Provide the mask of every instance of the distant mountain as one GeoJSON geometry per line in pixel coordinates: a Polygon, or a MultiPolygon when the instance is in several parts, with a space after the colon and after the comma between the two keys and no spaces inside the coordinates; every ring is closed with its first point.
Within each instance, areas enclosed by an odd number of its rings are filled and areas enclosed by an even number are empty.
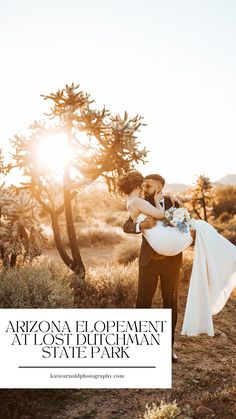
{"type": "Polygon", "coordinates": [[[236,174],[227,174],[227,175],[220,179],[215,182],[214,183],[214,184],[219,185],[219,184],[224,185],[236,185],[236,174]]]}
{"type": "MultiPolygon", "coordinates": [[[[165,192],[179,193],[183,193],[187,191],[188,189],[193,187],[195,185],[190,185],[179,183],[167,183],[165,186],[165,192]]],[[[216,186],[225,185],[229,185],[236,186],[236,174],[227,174],[227,175],[218,180],[214,182],[211,183],[216,186]]]]}
{"type": "MultiPolygon", "coordinates": [[[[186,191],[194,186],[194,184],[190,185],[181,183],[166,183],[164,190],[164,192],[168,194],[168,192],[175,194],[181,193],[185,193],[186,191]]],[[[224,185],[235,185],[236,187],[236,174],[229,174],[214,182],[212,182],[214,186],[219,187],[217,186],[224,185]]],[[[106,192],[108,189],[106,183],[102,180],[97,180],[86,187],[86,191],[91,193],[95,190],[100,190],[98,191],[106,192]]]]}
{"type": "Polygon", "coordinates": [[[178,183],[173,183],[169,184],[167,183],[164,190],[167,192],[178,193],[182,193],[187,191],[191,186],[191,185],[184,184],[178,183]]]}

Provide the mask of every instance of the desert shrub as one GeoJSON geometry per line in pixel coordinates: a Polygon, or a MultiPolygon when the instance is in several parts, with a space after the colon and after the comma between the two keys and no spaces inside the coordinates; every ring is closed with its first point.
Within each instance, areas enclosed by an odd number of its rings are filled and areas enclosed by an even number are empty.
{"type": "Polygon", "coordinates": [[[46,239],[43,234],[41,226],[40,215],[40,207],[36,200],[30,196],[29,192],[23,191],[17,192],[11,188],[5,189],[0,187],[0,258],[5,267],[14,266],[17,264],[18,260],[32,260],[42,253],[46,243],[46,239]]]}
{"type": "Polygon", "coordinates": [[[80,192],[74,199],[72,203],[76,221],[81,221],[85,222],[90,217],[102,219],[107,216],[108,218],[110,214],[127,212],[126,200],[124,198],[114,194],[109,193],[105,183],[102,188],[94,183],[80,192]],[[81,202],[83,204],[81,207],[81,202]]]}
{"type": "Polygon", "coordinates": [[[131,262],[132,262],[138,258],[139,257],[141,242],[140,244],[140,239],[135,237],[131,237],[133,238],[125,241],[124,241],[117,246],[116,255],[116,261],[120,264],[126,265],[131,262]]]}
{"type": "Polygon", "coordinates": [[[123,227],[124,224],[127,218],[128,218],[127,213],[118,211],[106,215],[104,219],[104,221],[108,224],[112,226],[119,227],[123,227]]]}
{"type": "Polygon", "coordinates": [[[214,226],[220,234],[224,235],[223,236],[234,244],[236,245],[236,219],[231,217],[229,221],[228,219],[228,222],[221,222],[218,218],[215,222],[214,220],[214,226]]]}
{"type": "Polygon", "coordinates": [[[125,235],[122,230],[118,227],[113,227],[99,221],[85,227],[81,227],[78,233],[78,241],[80,246],[86,246],[107,245],[112,245],[120,243],[124,239],[125,235]]]}
{"type": "MultiPolygon", "coordinates": [[[[125,266],[113,263],[111,265],[101,266],[94,268],[90,268],[87,273],[86,281],[74,284],[77,296],[77,307],[86,308],[131,308],[134,306],[136,295],[138,268],[136,263],[132,263],[124,267],[125,266]]],[[[75,276],[73,280],[77,280],[75,276]]]]}
{"type": "Polygon", "coordinates": [[[215,192],[215,196],[212,208],[212,212],[214,217],[217,218],[222,214],[226,212],[232,216],[236,214],[236,187],[234,186],[228,186],[230,185],[222,187],[217,188],[215,192]]]}
{"type": "Polygon", "coordinates": [[[226,229],[222,231],[222,235],[228,240],[235,245],[236,245],[236,230],[226,229]]]}
{"type": "Polygon", "coordinates": [[[72,292],[69,279],[71,275],[70,271],[61,263],[50,262],[45,258],[38,261],[34,261],[32,264],[28,263],[23,266],[16,268],[10,268],[7,270],[2,270],[0,273],[0,306],[3,308],[57,308],[73,307],[72,296],[72,292]]]}
{"type": "Polygon", "coordinates": [[[110,202],[110,206],[113,211],[120,211],[128,213],[127,212],[127,202],[126,198],[121,197],[118,195],[114,195],[114,193],[111,197],[110,202]]]}
{"type": "MultiPolygon", "coordinates": [[[[112,245],[120,243],[126,236],[122,229],[118,226],[113,226],[106,223],[101,220],[96,220],[95,219],[88,221],[87,219],[86,223],[75,223],[75,226],[79,245],[81,246],[88,247],[104,245],[112,245]]],[[[55,247],[55,243],[53,234],[50,226],[44,226],[44,231],[47,238],[47,249],[51,249],[55,247]]],[[[61,221],[60,224],[61,239],[65,246],[69,245],[67,232],[65,222],[61,221]]]]}
{"type": "Polygon", "coordinates": [[[220,223],[224,223],[228,222],[231,218],[232,217],[228,212],[224,212],[218,217],[217,221],[220,223]]]}
{"type": "Polygon", "coordinates": [[[152,406],[146,405],[146,410],[143,416],[143,419],[164,419],[177,418],[180,414],[181,412],[175,400],[171,403],[166,403],[162,400],[159,406],[158,406],[154,403],[153,402],[152,406]]]}

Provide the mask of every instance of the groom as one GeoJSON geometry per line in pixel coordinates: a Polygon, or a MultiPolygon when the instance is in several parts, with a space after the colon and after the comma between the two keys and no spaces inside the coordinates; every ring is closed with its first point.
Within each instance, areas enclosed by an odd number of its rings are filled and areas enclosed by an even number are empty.
{"type": "MultiPolygon", "coordinates": [[[[182,252],[174,256],[166,256],[159,254],[153,250],[145,238],[143,236],[139,259],[138,293],[136,303],[136,308],[151,308],[153,295],[154,297],[159,277],[160,279],[163,303],[163,308],[172,308],[172,348],[174,343],[174,336],[177,319],[178,286],[180,274],[180,269],[182,265],[182,252]]],[[[143,189],[146,200],[155,206],[154,197],[155,193],[161,192],[165,184],[164,178],[158,174],[152,174],[144,177],[143,189]]],[[[149,216],[143,221],[135,224],[130,216],[123,226],[124,233],[140,233],[142,230],[151,228],[155,226],[158,221],[149,216]]],[[[168,197],[163,197],[159,202],[166,210],[173,206],[179,207],[178,202],[172,200],[168,197]]],[[[177,362],[177,354],[172,350],[172,362],[177,362]]]]}

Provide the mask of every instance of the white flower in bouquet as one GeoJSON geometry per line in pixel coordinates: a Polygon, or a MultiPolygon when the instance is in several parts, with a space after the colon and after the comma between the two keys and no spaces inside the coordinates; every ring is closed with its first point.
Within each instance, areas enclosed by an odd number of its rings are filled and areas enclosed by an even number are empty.
{"type": "Polygon", "coordinates": [[[167,220],[171,220],[173,217],[173,213],[175,209],[176,208],[172,207],[171,208],[165,211],[165,217],[167,220]]]}
{"type": "Polygon", "coordinates": [[[165,218],[164,222],[163,222],[165,226],[173,226],[178,228],[181,232],[186,233],[189,231],[190,223],[190,216],[186,208],[179,208],[171,207],[170,209],[165,211],[165,218]]]}
{"type": "Polygon", "coordinates": [[[183,222],[185,217],[185,212],[184,214],[183,208],[178,208],[174,211],[173,216],[173,220],[175,223],[180,222],[182,223],[183,222]]]}

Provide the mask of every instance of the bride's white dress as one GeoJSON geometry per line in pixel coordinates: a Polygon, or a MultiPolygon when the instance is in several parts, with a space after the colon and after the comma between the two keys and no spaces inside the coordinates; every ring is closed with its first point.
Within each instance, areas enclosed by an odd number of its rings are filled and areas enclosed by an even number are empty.
{"type": "MultiPolygon", "coordinates": [[[[162,221],[158,221],[156,226],[150,229],[147,229],[142,232],[144,236],[152,248],[157,252],[163,255],[168,256],[173,256],[178,254],[191,245],[192,241],[192,237],[190,231],[187,233],[183,233],[176,227],[169,226],[165,226],[162,221]]],[[[147,217],[141,213],[135,221],[140,223],[142,221],[147,217]]]]}
{"type": "MultiPolygon", "coordinates": [[[[228,299],[232,291],[236,286],[236,247],[230,242],[218,233],[215,228],[205,221],[191,219],[191,229],[196,230],[196,238],[195,242],[193,266],[191,276],[183,325],[181,335],[194,336],[204,333],[214,337],[213,321],[212,316],[222,310],[228,299]]],[[[192,242],[191,232],[185,233],[180,232],[177,227],[165,227],[160,220],[156,226],[151,229],[144,230],[143,234],[153,249],[159,253],[164,255],[171,256],[178,254],[189,246],[192,242]]],[[[141,213],[135,221],[140,222],[146,217],[141,213]]]]}
{"type": "Polygon", "coordinates": [[[203,333],[214,336],[213,320],[212,316],[221,311],[228,299],[232,291],[236,286],[236,247],[216,231],[215,228],[205,221],[197,220],[191,220],[191,228],[196,230],[196,238],[194,252],[194,257],[192,270],[183,325],[181,334],[189,336],[194,336],[203,333]]]}

